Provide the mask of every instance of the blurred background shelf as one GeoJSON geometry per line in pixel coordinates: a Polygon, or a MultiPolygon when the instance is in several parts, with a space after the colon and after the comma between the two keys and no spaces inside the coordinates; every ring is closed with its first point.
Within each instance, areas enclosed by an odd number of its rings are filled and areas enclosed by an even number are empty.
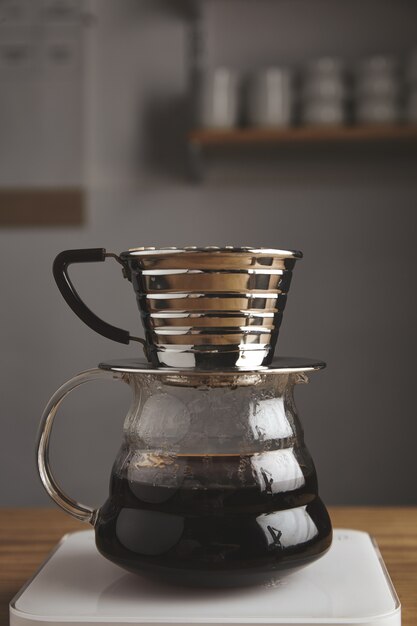
{"type": "Polygon", "coordinates": [[[200,148],[206,147],[267,145],[296,143],[307,144],[334,142],[340,143],[349,142],[367,142],[417,140],[417,125],[406,124],[408,125],[388,125],[325,127],[298,127],[282,129],[264,129],[250,128],[226,130],[198,129],[191,131],[188,136],[189,143],[200,148]]]}

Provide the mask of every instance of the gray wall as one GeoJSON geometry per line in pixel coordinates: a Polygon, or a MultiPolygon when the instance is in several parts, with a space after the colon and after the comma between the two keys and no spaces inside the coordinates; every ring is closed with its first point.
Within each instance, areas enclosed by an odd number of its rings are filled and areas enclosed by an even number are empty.
{"type": "MultiPolygon", "coordinates": [[[[328,369],[312,376],[311,385],[298,389],[298,403],[308,443],[316,463],[323,497],[329,503],[384,504],[417,504],[414,461],[417,432],[413,399],[416,304],[415,282],[416,180],[417,152],[412,148],[292,150],[288,153],[260,155],[254,164],[244,157],[209,159],[205,184],[192,186],[184,177],[184,169],[175,147],[184,123],[180,103],[184,101],[187,79],[186,55],[187,27],[178,14],[160,2],[98,0],[98,20],[90,35],[86,143],[88,169],[89,217],[86,227],[65,229],[9,230],[0,231],[1,337],[1,505],[49,505],[35,473],[34,444],[40,414],[50,395],[66,379],[108,357],[134,356],[138,348],[115,345],[92,333],[66,307],[51,279],[51,261],[63,248],[97,246],[119,251],[135,245],[230,244],[300,248],[306,255],[296,269],[279,341],[280,353],[318,357],[327,361],[328,369]],[[159,152],[154,150],[156,119],[165,124],[169,142],[159,135],[159,152]]],[[[311,0],[267,2],[213,0],[207,3],[207,62],[244,65],[244,56],[255,58],[258,43],[262,50],[253,65],[283,60],[289,62],[333,50],[350,58],[377,50],[401,52],[417,42],[416,3],[404,2],[315,0],[313,13],[311,0]]],[[[98,383],[71,396],[58,418],[52,458],[64,487],[80,500],[97,505],[104,500],[110,468],[120,442],[123,419],[129,402],[129,390],[98,383]]],[[[122,280],[117,265],[109,260],[103,265],[72,269],[72,277],[91,307],[111,322],[136,331],[140,325],[130,284],[122,280]]]]}

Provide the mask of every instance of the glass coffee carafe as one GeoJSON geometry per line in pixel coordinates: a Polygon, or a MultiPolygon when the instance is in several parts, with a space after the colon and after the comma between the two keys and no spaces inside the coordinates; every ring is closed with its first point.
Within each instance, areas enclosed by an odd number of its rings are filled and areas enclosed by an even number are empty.
{"type": "MultiPolygon", "coordinates": [[[[38,466],[45,488],[58,505],[78,519],[89,522],[94,527],[98,551],[125,569],[181,584],[212,586],[245,585],[276,579],[311,562],[324,554],[331,544],[332,532],[328,513],[318,494],[316,470],[305,444],[293,397],[294,385],[306,382],[308,373],[324,367],[324,363],[309,359],[272,357],[289,283],[288,275],[280,285],[287,260],[294,262],[294,252],[210,247],[202,250],[141,250],[130,263],[122,262],[125,274],[134,284],[146,331],[145,349],[149,360],[122,360],[99,364],[99,368],[81,373],[62,386],[50,400],[42,419],[38,449],[38,466]],[[49,440],[56,411],[66,395],[81,384],[98,379],[119,380],[132,388],[132,403],[125,420],[122,443],[111,473],[109,498],[98,510],[78,503],[63,492],[55,480],[49,462],[49,440]],[[187,298],[171,278],[181,277],[182,287],[199,296],[187,298]],[[173,301],[181,301],[183,309],[172,308],[173,301]],[[189,272],[183,266],[187,263],[194,265],[189,272]],[[247,299],[246,308],[236,307],[247,299]],[[234,289],[233,278],[237,278],[238,288],[234,289]]],[[[67,283],[74,310],[89,324],[94,316],[87,320],[75,290],[68,278],[67,283]]],[[[57,264],[67,273],[60,257],[57,264]]]]}

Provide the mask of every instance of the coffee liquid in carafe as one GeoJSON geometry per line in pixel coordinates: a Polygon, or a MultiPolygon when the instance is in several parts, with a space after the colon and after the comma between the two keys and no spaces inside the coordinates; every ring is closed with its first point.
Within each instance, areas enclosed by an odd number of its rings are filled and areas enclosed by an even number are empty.
{"type": "Polygon", "coordinates": [[[272,578],[277,569],[296,569],[321,556],[331,542],[331,525],[326,509],[317,494],[317,479],[313,464],[306,466],[300,464],[301,472],[284,482],[259,460],[259,455],[170,455],[168,459],[152,453],[142,456],[139,463],[126,465],[134,471],[115,468],[111,478],[110,497],[101,509],[96,528],[97,547],[104,556],[125,568],[136,572],[141,571],[174,582],[199,585],[229,585],[261,582],[272,578]],[[174,485],[157,483],[157,465],[171,464],[177,477],[174,485]],[[151,474],[154,484],[148,481],[151,474]],[[149,464],[154,465],[150,474],[149,464]]]}

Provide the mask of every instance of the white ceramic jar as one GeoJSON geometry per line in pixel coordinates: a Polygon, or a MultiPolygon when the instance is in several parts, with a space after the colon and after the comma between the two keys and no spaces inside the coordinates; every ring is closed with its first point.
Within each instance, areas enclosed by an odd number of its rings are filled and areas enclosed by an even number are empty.
{"type": "Polygon", "coordinates": [[[199,123],[203,128],[222,129],[232,129],[238,124],[239,99],[238,94],[239,83],[237,74],[234,70],[224,67],[219,67],[205,73],[202,78],[199,101],[199,123]]]}
{"type": "Polygon", "coordinates": [[[370,124],[377,123],[397,123],[400,119],[400,112],[399,99],[401,87],[397,61],[394,57],[387,55],[374,55],[362,60],[356,69],[355,88],[356,122],[370,124]]]}
{"type": "Polygon", "coordinates": [[[301,121],[307,125],[343,125],[346,121],[346,101],[348,94],[344,64],[338,57],[322,57],[310,61],[306,67],[301,92],[301,121]]]}
{"type": "Polygon", "coordinates": [[[285,127],[291,125],[293,118],[294,105],[293,76],[289,69],[281,67],[271,67],[260,70],[252,76],[249,84],[248,99],[248,121],[252,126],[261,127],[285,127]]]}

